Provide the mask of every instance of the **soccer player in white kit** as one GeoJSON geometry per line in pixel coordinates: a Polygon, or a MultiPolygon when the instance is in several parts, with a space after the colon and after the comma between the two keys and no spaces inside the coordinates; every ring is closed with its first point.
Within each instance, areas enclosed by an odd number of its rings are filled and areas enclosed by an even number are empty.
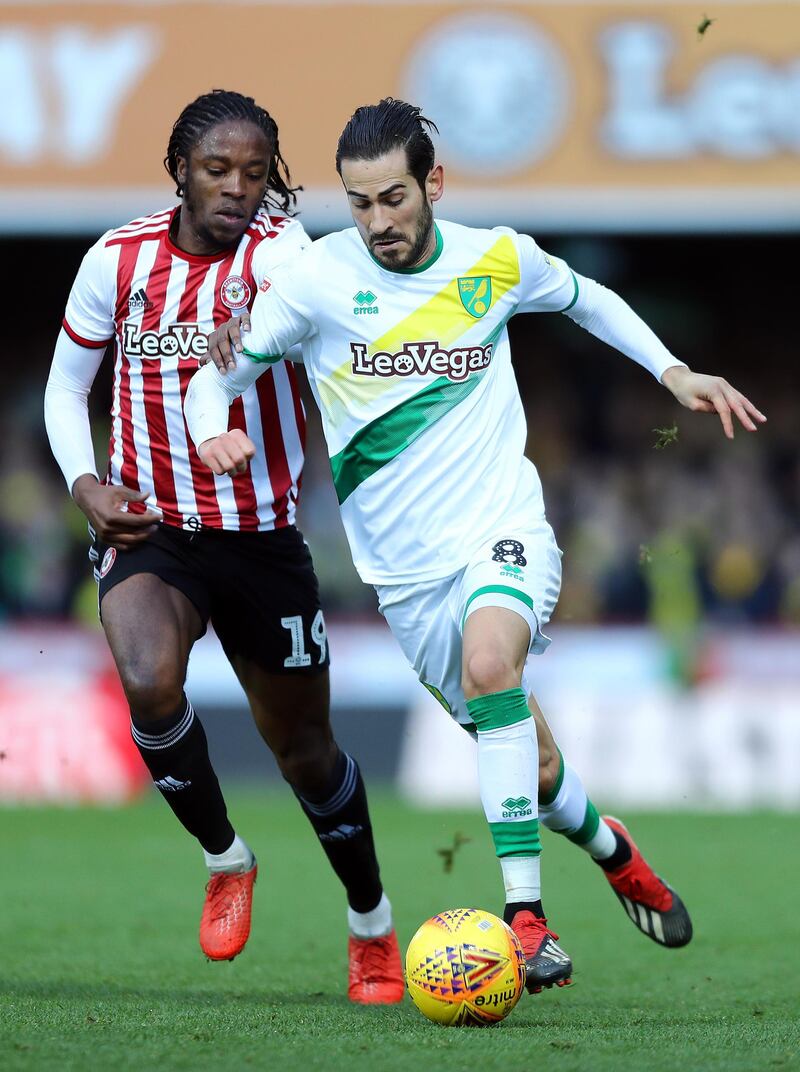
{"type": "MultiPolygon", "coordinates": [[[[512,368],[506,323],[517,312],[562,312],[645,367],[689,409],[719,413],[727,435],[733,435],[731,412],[751,431],[763,417],[747,399],[720,378],[696,374],[675,358],[622,299],[542,251],[531,238],[506,228],[479,229],[433,220],[432,205],[443,195],[443,173],[418,108],[390,99],[356,110],[339,140],[337,162],[356,227],[326,236],[268,278],[255,302],[249,334],[241,335],[234,319],[210,337],[211,363],[192,379],[185,405],[188,427],[204,462],[217,473],[242,472],[255,450],[242,432],[226,432],[229,404],[292,346],[302,343],[304,364],[321,414],[342,516],[357,570],[377,590],[380,609],[421,680],[458,721],[477,735],[481,798],[502,869],[506,895],[505,918],[523,941],[530,991],[569,981],[572,964],[547,926],[540,895],[537,734],[528,704],[527,655],[544,651],[549,642],[545,633],[560,587],[560,554],[545,515],[539,475],[525,456],[526,423],[512,368]]],[[[562,762],[542,820],[587,847],[600,864],[635,925],[661,944],[679,947],[691,938],[691,921],[680,899],[645,863],[621,822],[598,817],[575,773],[562,762]]]]}

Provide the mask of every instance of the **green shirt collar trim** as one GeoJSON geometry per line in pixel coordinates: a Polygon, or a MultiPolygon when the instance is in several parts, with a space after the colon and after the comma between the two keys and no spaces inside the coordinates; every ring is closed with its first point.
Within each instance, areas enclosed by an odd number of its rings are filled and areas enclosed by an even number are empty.
{"type": "Polygon", "coordinates": [[[435,240],[435,248],[431,255],[424,261],[420,264],[412,267],[404,268],[390,268],[373,255],[372,251],[368,249],[369,255],[380,268],[393,274],[418,274],[428,269],[437,261],[441,254],[443,249],[443,239],[437,224],[434,222],[435,240]]]}

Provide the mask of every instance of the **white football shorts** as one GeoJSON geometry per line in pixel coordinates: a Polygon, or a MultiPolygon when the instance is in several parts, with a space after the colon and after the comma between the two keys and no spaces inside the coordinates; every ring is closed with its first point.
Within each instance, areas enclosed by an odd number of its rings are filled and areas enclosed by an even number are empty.
{"type": "MultiPolygon", "coordinates": [[[[532,529],[524,530],[512,526],[481,547],[463,569],[451,576],[422,583],[376,586],[380,610],[420,680],[459,724],[472,725],[462,687],[462,631],[469,614],[483,607],[502,607],[520,614],[530,626],[529,652],[540,655],[551,641],[542,631],[555,608],[561,585],[561,554],[550,526],[545,522],[532,529]]],[[[522,686],[528,694],[532,691],[524,673],[522,686]]]]}

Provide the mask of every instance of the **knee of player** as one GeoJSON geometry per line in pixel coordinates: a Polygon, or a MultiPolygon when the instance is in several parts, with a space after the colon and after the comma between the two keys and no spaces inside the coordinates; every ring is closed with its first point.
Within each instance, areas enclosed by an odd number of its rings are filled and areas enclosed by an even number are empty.
{"type": "Polygon", "coordinates": [[[283,777],[299,794],[315,794],[325,790],[328,786],[338,753],[338,749],[329,731],[325,732],[321,729],[319,733],[307,734],[287,741],[273,751],[283,777]]]}
{"type": "Polygon", "coordinates": [[[467,700],[520,686],[521,681],[521,671],[510,658],[500,652],[480,649],[465,656],[462,675],[462,686],[467,700]]]}
{"type": "Polygon", "coordinates": [[[132,711],[140,721],[158,720],[169,717],[183,704],[183,681],[168,668],[136,661],[118,667],[125,693],[132,711]]]}

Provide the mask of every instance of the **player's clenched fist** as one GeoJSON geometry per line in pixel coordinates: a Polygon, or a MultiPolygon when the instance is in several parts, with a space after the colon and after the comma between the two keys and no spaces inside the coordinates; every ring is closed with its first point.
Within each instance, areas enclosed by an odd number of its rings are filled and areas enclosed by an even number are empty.
{"type": "Polygon", "coordinates": [[[222,375],[236,367],[236,354],[241,353],[243,349],[242,334],[250,331],[250,316],[245,310],[238,316],[234,316],[214,330],[208,337],[208,352],[200,360],[201,366],[212,360],[222,375]]]}
{"type": "Polygon", "coordinates": [[[205,441],[198,448],[199,457],[215,474],[232,476],[243,473],[247,470],[250,460],[256,453],[254,444],[246,434],[239,429],[235,429],[205,441]]]}

